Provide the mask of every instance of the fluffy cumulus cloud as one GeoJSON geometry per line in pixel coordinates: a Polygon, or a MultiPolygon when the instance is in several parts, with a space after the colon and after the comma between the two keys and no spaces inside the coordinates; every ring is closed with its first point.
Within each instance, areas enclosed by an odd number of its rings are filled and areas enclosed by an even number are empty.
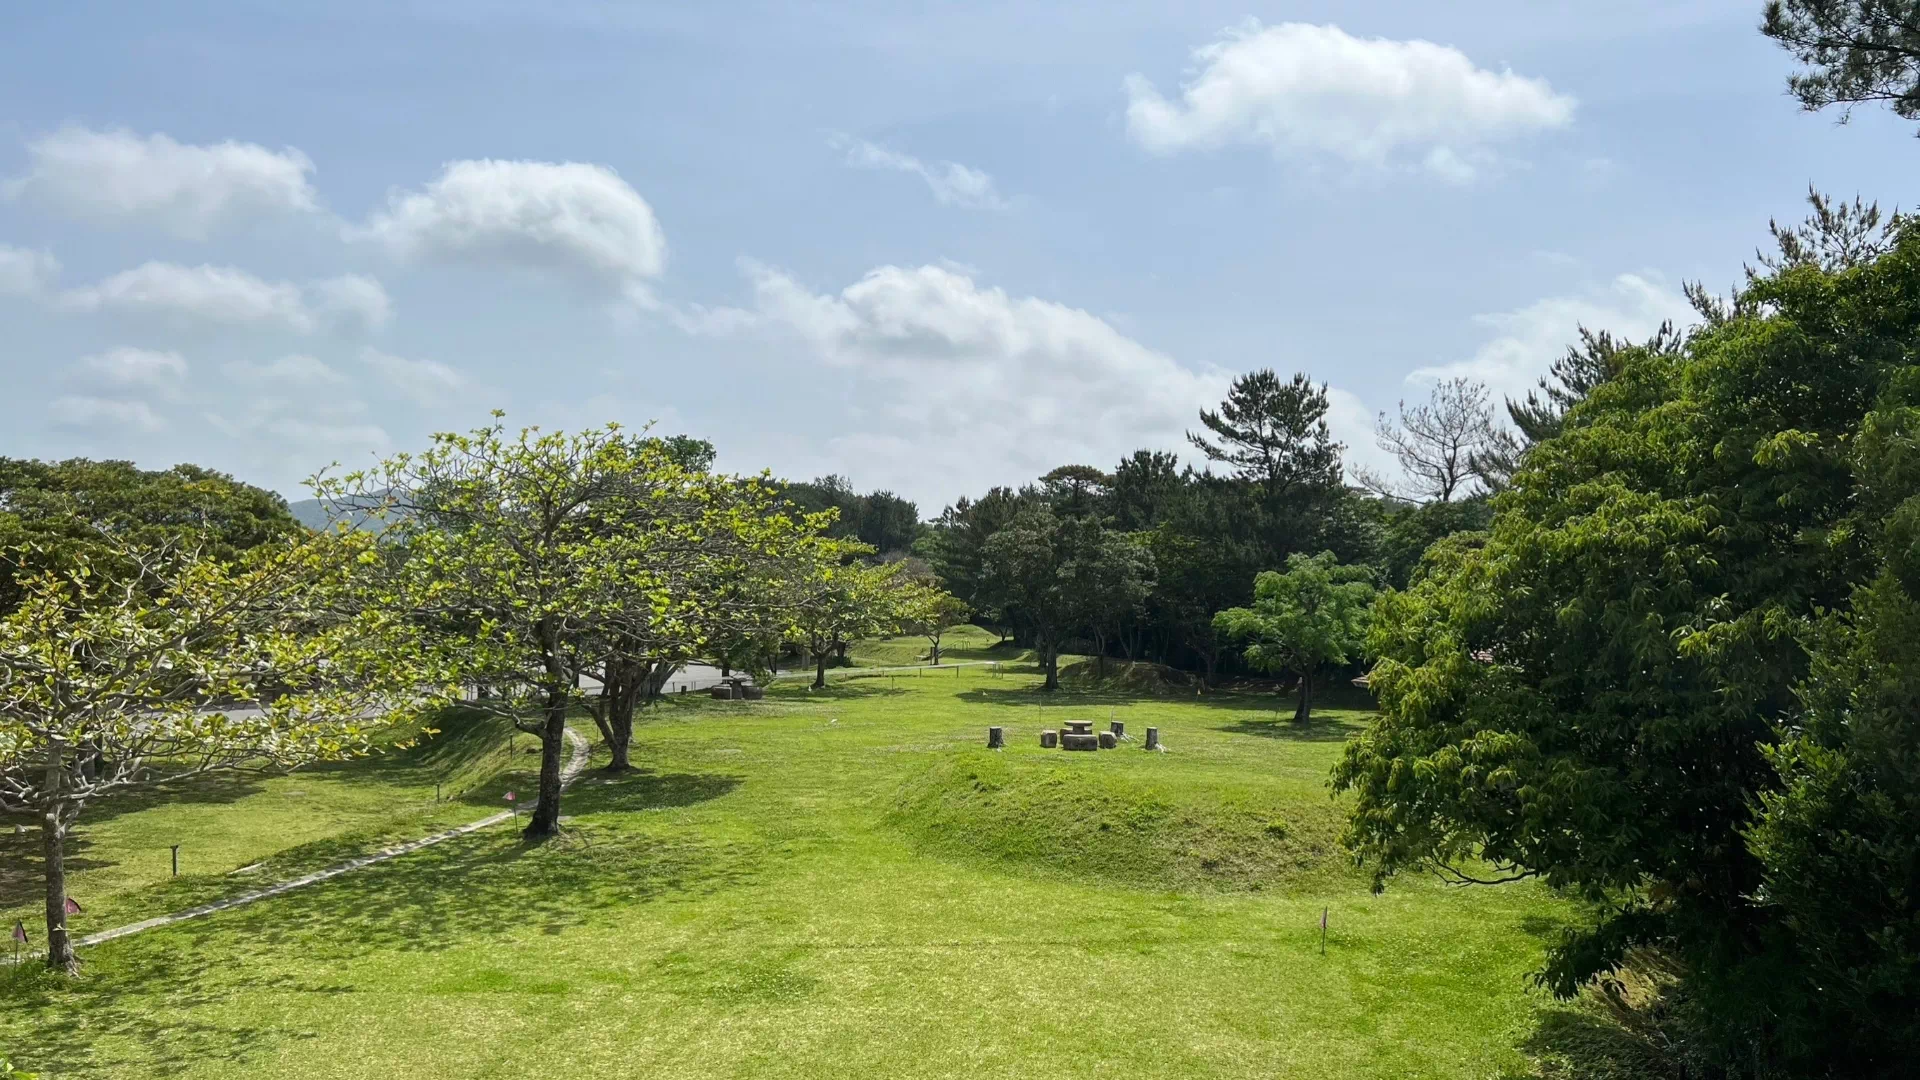
{"type": "Polygon", "coordinates": [[[147,224],[190,238],[204,238],[218,228],[275,213],[316,211],[319,203],[308,177],[314,166],[305,155],[291,148],[276,151],[256,144],[228,141],[206,145],[183,144],[162,133],[145,136],[126,131],[97,131],[71,126],[39,137],[28,143],[28,171],[5,184],[5,193],[70,217],[105,225],[147,224]]]}
{"type": "Polygon", "coordinates": [[[362,351],[361,359],[386,386],[414,404],[424,407],[434,407],[450,403],[468,384],[466,377],[448,365],[428,359],[409,359],[369,348],[362,351]]]}
{"type": "Polygon", "coordinates": [[[1199,408],[1219,403],[1228,380],[1224,372],[1187,368],[1086,311],[1046,299],[1014,296],[944,266],[880,267],[837,292],[818,293],[777,269],[749,262],[742,264],[755,290],[753,307],[721,323],[732,333],[748,326],[800,342],[818,364],[846,373],[855,404],[845,432],[828,443],[826,465],[861,462],[861,476],[908,490],[924,487],[919,478],[936,473],[980,476],[992,483],[1021,482],[1066,461],[1107,465],[1140,445],[1180,446],[1199,408]]]}
{"type": "Polygon", "coordinates": [[[1410,382],[1465,376],[1485,382],[1498,394],[1521,398],[1578,337],[1579,327],[1608,332],[1636,341],[1650,336],[1666,321],[1682,328],[1698,319],[1684,295],[1651,275],[1620,274],[1606,285],[1567,295],[1545,298],[1516,310],[1476,316],[1475,321],[1493,334],[1470,358],[1415,370],[1410,382]]]}
{"type": "Polygon", "coordinates": [[[348,235],[382,245],[397,257],[408,260],[528,267],[556,271],[617,290],[660,275],[665,266],[667,247],[663,231],[647,201],[611,169],[593,164],[465,159],[447,164],[440,176],[420,190],[393,194],[385,207],[348,235]]]}
{"type": "Polygon", "coordinates": [[[1139,74],[1128,77],[1127,130],[1140,145],[1158,155],[1241,144],[1264,145],[1283,157],[1308,161],[1331,159],[1363,167],[1417,166],[1449,181],[1469,180],[1498,143],[1571,124],[1576,102],[1541,79],[1481,68],[1457,48],[1425,41],[1354,37],[1337,27],[1292,23],[1268,27],[1252,23],[1194,51],[1196,71],[1172,99],[1139,74]]]}
{"type": "Polygon", "coordinates": [[[57,260],[49,253],[4,244],[0,244],[0,296],[15,296],[36,297],[44,295],[52,286],[59,274],[60,266],[57,260]]]}
{"type": "Polygon", "coordinates": [[[48,417],[56,426],[80,430],[110,429],[116,431],[149,434],[165,429],[166,423],[147,402],[139,400],[124,400],[85,395],[71,395],[55,398],[48,407],[48,417]]]}
{"type": "Polygon", "coordinates": [[[83,357],[70,372],[71,378],[97,390],[172,398],[177,397],[188,373],[187,361],[178,353],[123,346],[83,357]]]}
{"type": "Polygon", "coordinates": [[[956,162],[946,161],[933,163],[863,140],[836,135],[829,144],[845,152],[847,163],[853,167],[896,171],[917,176],[925,183],[937,202],[943,205],[974,209],[1005,209],[1009,204],[1000,195],[991,176],[984,172],[956,162]]]}
{"type": "Polygon", "coordinates": [[[110,313],[155,319],[179,326],[247,326],[307,333],[329,328],[347,331],[376,329],[390,318],[391,306],[383,288],[374,279],[352,275],[318,281],[304,288],[288,281],[270,282],[238,268],[151,261],[93,284],[63,291],[53,298],[57,308],[79,314],[110,313]]]}

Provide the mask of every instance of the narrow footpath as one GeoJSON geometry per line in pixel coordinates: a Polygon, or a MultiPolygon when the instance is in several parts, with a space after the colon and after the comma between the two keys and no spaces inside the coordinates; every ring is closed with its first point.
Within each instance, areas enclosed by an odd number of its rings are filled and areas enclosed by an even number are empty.
{"type": "MultiPolygon", "coordinates": [[[[313,873],[259,890],[135,923],[98,932],[75,940],[75,948],[89,947],[120,938],[247,905],[377,864],[499,824],[515,816],[513,811],[502,811],[482,819],[419,839],[386,848],[313,873]]],[[[569,756],[562,769],[562,787],[569,785],[586,766],[590,756],[590,745],[584,737],[569,729],[565,733],[569,743],[569,756]]]]}

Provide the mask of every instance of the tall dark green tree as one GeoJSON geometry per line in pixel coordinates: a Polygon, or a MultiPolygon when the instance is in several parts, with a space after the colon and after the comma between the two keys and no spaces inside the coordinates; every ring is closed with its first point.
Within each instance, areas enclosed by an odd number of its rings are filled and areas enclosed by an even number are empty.
{"type": "Polygon", "coordinates": [[[1566,995],[1644,946],[1676,960],[1703,1044],[1720,1050],[1722,1066],[1750,1075],[1903,1076],[1916,1035],[1913,927],[1920,926],[1920,866],[1913,858],[1905,598],[1898,568],[1913,550],[1915,528],[1913,358],[1920,343],[1920,230],[1907,228],[1887,255],[1839,273],[1803,263],[1756,276],[1736,300],[1738,314],[1668,350],[1635,349],[1568,414],[1558,434],[1529,449],[1482,543],[1442,543],[1413,587],[1379,602],[1372,640],[1381,717],[1346,750],[1335,783],[1357,797],[1348,840],[1381,874],[1432,866],[1463,880],[1543,879],[1594,901],[1597,921],[1552,949],[1543,979],[1566,995]]]}
{"type": "Polygon", "coordinates": [[[1789,89],[1808,111],[1839,105],[1845,110],[1862,103],[1887,103],[1901,118],[1920,121],[1920,3],[1915,0],[1773,0],[1765,5],[1762,31],[1791,52],[1804,68],[1789,78],[1789,89]]]}
{"type": "Polygon", "coordinates": [[[1263,369],[1235,378],[1219,411],[1201,410],[1200,417],[1205,432],[1188,434],[1188,440],[1210,460],[1227,466],[1235,478],[1261,486],[1269,499],[1281,499],[1299,491],[1320,491],[1339,486],[1341,475],[1341,445],[1333,440],[1326,419],[1329,408],[1326,384],[1316,386],[1304,372],[1283,383],[1272,369],[1263,369]]]}

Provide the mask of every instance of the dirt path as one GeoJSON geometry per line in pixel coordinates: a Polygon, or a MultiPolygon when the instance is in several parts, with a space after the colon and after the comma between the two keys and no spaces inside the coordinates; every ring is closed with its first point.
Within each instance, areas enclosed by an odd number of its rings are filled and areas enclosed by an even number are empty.
{"type": "MultiPolygon", "coordinates": [[[[514,816],[514,811],[501,811],[485,818],[416,840],[386,848],[313,873],[259,890],[166,915],[88,935],[75,940],[75,947],[86,947],[246,905],[364,868],[498,824],[514,816]]],[[[585,768],[590,756],[590,746],[585,738],[570,729],[565,732],[571,750],[562,770],[562,786],[569,784],[585,768]]]]}

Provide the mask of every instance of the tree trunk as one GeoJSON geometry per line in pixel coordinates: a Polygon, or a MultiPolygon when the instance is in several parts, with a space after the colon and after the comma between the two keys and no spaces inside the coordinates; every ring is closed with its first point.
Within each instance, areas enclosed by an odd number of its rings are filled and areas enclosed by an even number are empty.
{"type": "Polygon", "coordinates": [[[1301,674],[1296,712],[1293,719],[1295,724],[1306,724],[1309,720],[1311,715],[1313,687],[1311,670],[1304,670],[1301,674]]]}
{"type": "Polygon", "coordinates": [[[603,687],[601,712],[606,717],[600,728],[611,754],[607,772],[622,772],[631,769],[629,757],[636,700],[644,687],[651,688],[649,666],[630,658],[614,658],[609,660],[606,669],[607,681],[603,687]]]}
{"type": "Polygon", "coordinates": [[[1211,684],[1215,677],[1218,661],[1218,655],[1217,650],[1208,650],[1200,652],[1204,667],[1204,673],[1202,678],[1201,687],[1202,691],[1211,689],[1211,684]]]}
{"type": "Polygon", "coordinates": [[[48,949],[46,964],[50,970],[70,975],[77,974],[79,965],[66,924],[66,907],[67,899],[64,862],[64,843],[67,826],[75,815],[68,813],[62,794],[65,764],[60,746],[49,745],[46,776],[48,801],[43,821],[43,850],[45,885],[45,911],[48,949]]]}
{"type": "Polygon", "coordinates": [[[1058,651],[1051,647],[1042,649],[1042,662],[1045,673],[1045,681],[1043,689],[1047,691],[1057,691],[1060,687],[1058,676],[1058,651]]]}
{"type": "Polygon", "coordinates": [[[823,651],[815,654],[816,664],[816,677],[812,685],[812,689],[825,689],[827,685],[826,674],[829,653],[823,651]]]}
{"type": "Polygon", "coordinates": [[[930,636],[931,646],[930,656],[932,665],[937,666],[940,664],[940,640],[938,636],[930,636]]]}
{"type": "Polygon", "coordinates": [[[541,733],[541,760],[538,801],[522,834],[529,842],[557,835],[559,829],[562,758],[565,742],[565,730],[568,708],[568,696],[562,689],[549,689],[541,733]]]}

